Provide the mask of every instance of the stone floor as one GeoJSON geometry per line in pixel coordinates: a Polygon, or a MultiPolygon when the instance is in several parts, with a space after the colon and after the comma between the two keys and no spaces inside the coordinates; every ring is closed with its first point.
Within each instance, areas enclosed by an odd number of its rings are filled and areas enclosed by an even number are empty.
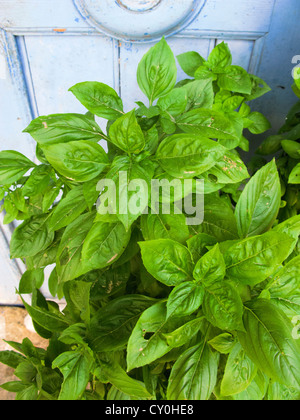
{"type": "MultiPolygon", "coordinates": [[[[33,343],[36,346],[44,348],[47,346],[47,341],[38,336],[38,334],[34,332],[31,321],[25,309],[16,307],[0,307],[0,351],[7,350],[13,350],[2,340],[7,340],[21,342],[27,336],[33,343]]],[[[13,374],[13,369],[10,368],[0,363],[0,384],[17,379],[13,374]]],[[[14,400],[16,394],[9,393],[0,388],[0,400],[14,400]]]]}

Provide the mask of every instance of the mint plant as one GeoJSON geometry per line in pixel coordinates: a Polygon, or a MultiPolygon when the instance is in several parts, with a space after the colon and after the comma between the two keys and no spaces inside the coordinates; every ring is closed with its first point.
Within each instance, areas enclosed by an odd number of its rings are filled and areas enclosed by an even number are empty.
{"type": "Polygon", "coordinates": [[[232,59],[227,45],[223,43],[216,47],[206,61],[196,52],[180,55],[177,60],[190,78],[178,83],[175,57],[163,38],[144,57],[138,67],[137,80],[150,103],[137,102],[138,108],[125,113],[121,99],[113,89],[99,82],[86,82],[75,85],[70,90],[87,109],[87,114],[58,114],[36,118],[25,130],[37,141],[38,166],[16,151],[0,152],[1,198],[4,198],[5,222],[24,220],[14,231],[10,245],[12,258],[22,258],[28,268],[21,279],[18,291],[38,333],[49,341],[48,349],[35,348],[26,337],[22,343],[9,342],[13,350],[0,352],[0,362],[12,367],[19,380],[3,384],[4,389],[17,393],[17,399],[78,400],[110,400],[137,399],[141,400],[276,399],[279,395],[293,400],[299,397],[300,343],[297,339],[297,317],[299,294],[299,215],[279,223],[278,216],[281,205],[281,192],[279,175],[274,161],[264,166],[246,184],[249,174],[236,149],[248,147],[244,129],[259,133],[270,126],[263,114],[253,113],[247,103],[269,90],[266,84],[239,67],[231,65],[232,59]],[[66,305],[62,312],[55,302],[45,299],[40,290],[44,280],[44,268],[54,267],[49,279],[49,289],[53,296],[65,297],[66,305]],[[197,209],[200,179],[204,179],[204,204],[197,209]],[[108,119],[107,130],[103,132],[95,120],[95,116],[108,119]],[[99,145],[100,140],[107,140],[108,153],[99,145]],[[22,297],[27,294],[32,294],[31,306],[22,297]],[[187,208],[187,196],[197,217],[187,208]]]}
{"type": "MultiPolygon", "coordinates": [[[[300,101],[298,101],[291,109],[287,115],[285,123],[281,128],[277,135],[267,137],[262,143],[256,152],[259,156],[267,156],[271,155],[277,157],[277,165],[279,170],[282,188],[282,208],[280,212],[280,221],[299,214],[300,206],[299,186],[300,182],[300,101]]],[[[292,88],[296,95],[300,98],[300,72],[298,68],[295,71],[295,82],[292,88]]]]}

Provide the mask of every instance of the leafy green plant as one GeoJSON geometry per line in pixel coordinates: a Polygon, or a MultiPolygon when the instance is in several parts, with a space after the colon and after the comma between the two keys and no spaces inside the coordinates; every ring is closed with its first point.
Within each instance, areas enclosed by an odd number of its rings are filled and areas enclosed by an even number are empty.
{"type": "Polygon", "coordinates": [[[226,44],[219,44],[206,61],[197,53],[186,53],[177,58],[188,75],[195,78],[176,83],[176,61],[164,38],[146,54],[139,65],[137,78],[141,89],[149,99],[149,107],[139,101],[137,109],[125,114],[121,100],[113,89],[99,82],[80,83],[69,89],[88,110],[87,115],[61,114],[38,117],[26,130],[37,142],[37,157],[42,164],[36,165],[17,151],[0,152],[0,179],[6,224],[16,219],[24,221],[15,229],[11,242],[11,258],[23,258],[28,269],[20,280],[19,295],[32,294],[31,306],[21,297],[38,333],[50,341],[47,350],[35,348],[26,337],[22,343],[8,342],[14,350],[0,352],[0,361],[13,368],[19,380],[3,384],[4,389],[17,393],[17,399],[105,399],[109,400],[134,399],[276,399],[279,394],[291,399],[299,396],[300,342],[291,336],[297,333],[296,319],[299,297],[299,247],[300,220],[298,216],[277,224],[281,201],[280,181],[274,160],[266,165],[241,189],[250,175],[235,148],[248,149],[244,129],[260,133],[270,126],[261,114],[251,112],[248,102],[269,90],[264,82],[232,64],[231,54],[226,44]],[[189,193],[197,203],[197,179],[205,180],[203,223],[189,224],[194,215],[175,211],[189,193]],[[170,205],[170,214],[153,211],[150,186],[153,180],[180,181],[180,187],[169,194],[160,191],[157,202],[170,205]],[[40,290],[44,280],[44,268],[53,264],[48,286],[52,295],[65,298],[66,305],[62,312],[55,302],[45,299],[40,290]],[[95,120],[94,115],[108,120],[107,131],[103,132],[95,120]],[[120,195],[113,195],[108,185],[98,186],[104,180],[112,181],[120,195]],[[108,141],[108,154],[99,143],[100,139],[108,141]],[[192,181],[191,188],[185,192],[185,181],[192,181]],[[138,180],[137,189],[128,188],[138,180]],[[137,210],[132,212],[132,201],[137,210]]]}
{"type": "MultiPolygon", "coordinates": [[[[259,156],[276,156],[277,160],[277,165],[279,170],[282,188],[282,208],[278,219],[282,220],[299,214],[300,206],[300,192],[299,188],[300,180],[300,101],[298,101],[291,109],[287,115],[286,120],[284,124],[279,131],[278,135],[268,136],[262,143],[256,152],[259,156]]],[[[300,98],[300,72],[298,68],[295,71],[295,82],[292,88],[296,95],[300,98]]],[[[267,160],[262,160],[260,164],[264,164],[267,160]]]]}

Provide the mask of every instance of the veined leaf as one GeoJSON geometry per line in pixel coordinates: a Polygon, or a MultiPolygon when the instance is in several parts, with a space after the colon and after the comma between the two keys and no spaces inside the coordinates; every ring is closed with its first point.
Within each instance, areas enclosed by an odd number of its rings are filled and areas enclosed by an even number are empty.
{"type": "Polygon", "coordinates": [[[113,88],[109,87],[109,86],[99,82],[83,82],[77,84],[69,89],[75,96],[91,113],[103,118],[105,118],[109,120],[113,120],[120,117],[123,113],[123,104],[121,99],[113,88]]]}
{"type": "Polygon", "coordinates": [[[186,247],[172,240],[164,239],[159,240],[149,241],[139,243],[142,251],[142,256],[144,264],[148,272],[160,282],[168,286],[175,286],[187,280],[192,280],[192,274],[193,264],[190,252],[186,247]]]}
{"type": "Polygon", "coordinates": [[[254,175],[244,189],[237,204],[235,213],[237,221],[238,230],[241,237],[253,236],[264,233],[270,229],[275,221],[279,211],[281,202],[281,186],[276,164],[274,160],[273,160],[254,175]]]}
{"type": "Polygon", "coordinates": [[[97,143],[103,138],[103,134],[97,123],[91,118],[85,115],[79,114],[54,114],[47,116],[41,116],[32,121],[28,127],[23,131],[30,134],[37,142],[41,146],[63,143],[74,141],[85,140],[92,141],[97,143]]]}
{"type": "Polygon", "coordinates": [[[0,185],[10,185],[19,180],[24,175],[32,168],[37,166],[26,157],[20,153],[15,151],[11,151],[0,151],[0,185]]]}
{"type": "Polygon", "coordinates": [[[137,154],[141,152],[145,146],[145,140],[143,132],[136,119],[135,114],[135,110],[132,111],[117,119],[112,125],[109,130],[109,136],[112,143],[122,150],[128,153],[132,153],[137,154]]]}
{"type": "Polygon", "coordinates": [[[165,171],[174,177],[183,178],[192,178],[212,168],[219,159],[226,153],[226,149],[221,145],[214,141],[194,134],[177,134],[163,140],[159,146],[156,154],[156,158],[165,171]]]}
{"type": "Polygon", "coordinates": [[[252,237],[239,242],[228,249],[224,256],[225,261],[227,268],[227,276],[238,283],[241,284],[253,286],[263,281],[275,271],[289,255],[291,246],[293,239],[287,235],[271,231],[259,236],[252,237]]]}
{"type": "Polygon", "coordinates": [[[137,74],[137,80],[140,88],[150,101],[150,105],[152,105],[153,101],[159,97],[165,95],[171,91],[175,85],[177,77],[177,69],[174,55],[164,38],[147,52],[139,63],[137,74]]]}
{"type": "Polygon", "coordinates": [[[259,368],[271,378],[287,386],[300,389],[300,345],[299,341],[293,339],[291,333],[291,324],[286,316],[267,300],[262,299],[258,299],[247,303],[244,315],[244,322],[246,333],[239,333],[238,336],[241,343],[247,354],[259,368]]]}
{"type": "Polygon", "coordinates": [[[172,368],[167,391],[167,400],[208,400],[216,384],[219,358],[217,353],[213,353],[206,341],[203,339],[201,343],[185,351],[177,360],[172,368]]]}
{"type": "Polygon", "coordinates": [[[108,158],[103,148],[98,144],[88,141],[78,141],[74,142],[62,143],[48,146],[44,146],[43,150],[48,160],[57,172],[66,177],[74,181],[83,182],[91,180],[101,174],[101,173],[109,164],[108,158]]]}

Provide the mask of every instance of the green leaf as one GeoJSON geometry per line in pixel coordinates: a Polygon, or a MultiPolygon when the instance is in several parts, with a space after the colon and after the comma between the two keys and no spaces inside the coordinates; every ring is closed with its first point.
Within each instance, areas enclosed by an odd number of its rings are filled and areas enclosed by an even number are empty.
{"type": "Polygon", "coordinates": [[[167,353],[172,349],[167,343],[162,334],[168,331],[168,324],[166,320],[166,305],[163,301],[162,303],[158,303],[152,306],[142,314],[131,334],[128,344],[127,351],[127,361],[128,371],[138,367],[144,366],[153,362],[167,353]],[[150,336],[148,339],[148,333],[150,336]]]}
{"type": "Polygon", "coordinates": [[[67,226],[62,237],[57,253],[56,262],[57,274],[61,283],[75,279],[89,270],[89,265],[87,268],[85,263],[81,260],[81,255],[83,244],[89,232],[92,227],[95,216],[94,212],[87,213],[80,216],[67,226]]]}
{"type": "Polygon", "coordinates": [[[248,285],[253,286],[263,281],[275,271],[289,255],[291,246],[293,239],[285,234],[272,231],[259,236],[251,237],[239,242],[228,249],[224,256],[227,269],[227,276],[239,284],[248,285]]]}
{"type": "Polygon", "coordinates": [[[231,206],[226,202],[219,197],[212,195],[206,195],[204,205],[204,220],[202,224],[191,228],[195,231],[195,234],[199,233],[203,233],[212,236],[216,238],[218,242],[221,242],[229,240],[234,240],[238,238],[237,226],[233,211],[231,206]]]}
{"type": "Polygon", "coordinates": [[[160,98],[157,103],[157,105],[160,109],[160,110],[169,114],[170,116],[175,117],[181,114],[186,110],[187,104],[187,93],[185,88],[176,88],[170,92],[166,95],[161,97],[160,98]]]}
{"type": "Polygon", "coordinates": [[[144,383],[130,377],[126,373],[116,361],[111,360],[107,362],[100,360],[100,366],[101,374],[104,374],[108,381],[120,391],[132,397],[142,399],[151,398],[151,394],[147,390],[144,383]]]}
{"type": "Polygon", "coordinates": [[[98,206],[98,213],[102,214],[107,212],[111,214],[116,214],[118,219],[122,222],[127,232],[133,223],[144,211],[148,206],[149,194],[151,189],[152,165],[145,168],[140,164],[133,162],[126,157],[121,156],[106,175],[106,179],[114,181],[113,187],[111,187],[107,184],[108,188],[104,193],[100,195],[100,202],[101,206],[98,206]]]}
{"type": "Polygon", "coordinates": [[[223,73],[219,76],[218,83],[219,87],[226,90],[239,93],[246,94],[251,94],[252,88],[251,79],[246,70],[241,67],[237,66],[230,66],[225,69],[223,73]]]}
{"type": "Polygon", "coordinates": [[[300,343],[292,338],[291,333],[292,326],[288,318],[271,303],[267,300],[259,299],[247,303],[244,315],[244,322],[246,333],[239,333],[238,337],[243,347],[247,354],[258,367],[262,371],[272,379],[285,385],[299,389],[300,385],[300,343]]]}
{"type": "Polygon", "coordinates": [[[10,350],[5,350],[7,351],[1,351],[0,354],[0,363],[4,364],[12,368],[16,369],[20,363],[24,362],[26,360],[25,359],[21,354],[10,350]]]}
{"type": "Polygon", "coordinates": [[[268,155],[274,154],[280,150],[281,148],[281,143],[283,138],[282,135],[275,135],[273,136],[269,136],[261,143],[256,152],[257,154],[265,156],[268,155]]]}
{"type": "Polygon", "coordinates": [[[300,163],[293,168],[293,169],[289,177],[289,181],[288,179],[289,184],[300,184],[300,163]]]}
{"type": "Polygon", "coordinates": [[[22,294],[28,294],[32,293],[35,288],[39,288],[43,285],[44,279],[44,270],[40,268],[36,269],[30,270],[28,270],[25,272],[21,278],[19,286],[19,292],[22,294]]]}
{"type": "Polygon", "coordinates": [[[65,283],[63,288],[65,299],[66,297],[67,306],[64,310],[64,313],[72,318],[75,323],[83,321],[88,324],[90,320],[90,291],[92,284],[82,281],[75,280],[77,281],[69,281],[65,283]]]}
{"type": "Polygon", "coordinates": [[[141,227],[145,241],[161,239],[170,239],[178,242],[184,245],[189,237],[189,232],[188,227],[186,224],[186,217],[182,214],[157,214],[153,213],[155,214],[142,215],[141,220],[141,227]]]}
{"type": "Polygon", "coordinates": [[[58,400],[75,400],[79,399],[86,388],[90,377],[91,361],[89,357],[84,353],[83,354],[79,351],[71,351],[60,354],[53,362],[52,365],[53,369],[57,368],[63,373],[64,379],[59,396],[58,400]]]}
{"type": "Polygon", "coordinates": [[[199,136],[192,134],[178,134],[167,138],[161,142],[156,154],[156,158],[165,171],[174,177],[183,178],[192,178],[210,169],[224,154],[226,150],[224,147],[213,141],[206,138],[200,138],[199,136]]]}
{"type": "Polygon", "coordinates": [[[88,334],[87,339],[91,348],[95,351],[102,351],[106,352],[122,350],[125,348],[132,331],[143,312],[157,301],[148,297],[139,295],[125,295],[111,301],[104,307],[99,309],[93,317],[92,317],[88,334]]]}
{"type": "Polygon", "coordinates": [[[140,242],[139,244],[141,248],[143,261],[148,272],[160,282],[168,286],[176,286],[185,281],[192,280],[192,274],[193,264],[190,252],[186,247],[172,240],[166,239],[161,239],[159,240],[140,242]]]}
{"type": "Polygon", "coordinates": [[[253,380],[257,373],[257,368],[253,362],[249,358],[239,343],[236,343],[231,351],[228,359],[226,364],[225,371],[221,384],[221,394],[224,396],[229,396],[237,394],[246,390],[253,380]]]}
{"type": "Polygon", "coordinates": [[[294,159],[300,159],[300,145],[297,141],[287,140],[282,140],[281,143],[283,149],[288,155],[294,159]]]}
{"type": "Polygon", "coordinates": [[[203,338],[201,343],[185,351],[177,360],[172,368],[167,391],[167,400],[209,400],[217,381],[218,364],[219,360],[217,353],[213,353],[203,338]]]}
{"type": "Polygon", "coordinates": [[[252,83],[252,90],[250,94],[251,95],[246,95],[245,99],[246,101],[250,101],[258,98],[271,91],[271,89],[267,84],[267,83],[260,78],[256,76],[250,74],[250,78],[252,83]]]}
{"type": "Polygon", "coordinates": [[[237,330],[244,330],[242,319],[243,313],[243,305],[237,289],[227,281],[217,281],[206,286],[205,287],[205,293],[202,308],[204,314],[208,321],[216,327],[222,330],[232,331],[237,330]]]}
{"type": "Polygon", "coordinates": [[[75,96],[91,113],[103,118],[110,120],[113,120],[120,117],[123,113],[123,104],[121,99],[115,91],[115,90],[108,86],[102,83],[98,82],[83,82],[77,84],[69,89],[75,96]]]}
{"type": "Polygon", "coordinates": [[[12,236],[10,246],[11,254],[11,258],[20,258],[31,257],[44,250],[53,242],[54,236],[54,232],[50,232],[48,227],[48,223],[49,215],[42,215],[33,217],[25,221],[19,226],[15,230],[12,236]]]}
{"type": "Polygon", "coordinates": [[[188,76],[193,77],[194,77],[195,73],[196,70],[205,62],[204,58],[200,56],[200,54],[194,51],[190,51],[185,53],[184,53],[177,56],[177,59],[181,68],[188,76]]]}
{"type": "Polygon", "coordinates": [[[55,332],[61,332],[66,329],[69,325],[67,321],[65,320],[63,315],[58,315],[43,308],[31,306],[25,302],[23,298],[21,298],[24,305],[28,313],[34,322],[36,323],[48,331],[55,332]]]}
{"type": "Polygon", "coordinates": [[[223,256],[220,251],[219,245],[217,244],[207,253],[200,259],[196,265],[193,273],[194,279],[201,283],[204,287],[208,287],[218,280],[223,280],[226,274],[226,268],[223,256]]]}
{"type": "Polygon", "coordinates": [[[241,182],[250,177],[250,176],[246,167],[242,160],[232,152],[226,150],[226,154],[211,168],[202,176],[208,176],[209,179],[213,178],[215,183],[228,184],[236,184],[241,182]]]}
{"type": "Polygon", "coordinates": [[[223,42],[216,46],[210,54],[207,61],[207,65],[214,71],[216,72],[223,71],[226,67],[231,65],[232,61],[232,57],[228,44],[227,44],[223,42]]]}
{"type": "Polygon", "coordinates": [[[174,331],[170,333],[167,333],[163,335],[166,339],[168,344],[172,349],[184,346],[187,343],[197,334],[201,328],[203,324],[203,317],[201,317],[192,320],[178,328],[174,331]]]}
{"type": "Polygon", "coordinates": [[[103,133],[97,123],[91,118],[85,115],[77,114],[55,114],[47,116],[41,116],[33,120],[30,124],[24,131],[30,134],[40,146],[43,146],[82,140],[86,140],[95,142],[99,142],[103,137],[103,133]]]}
{"type": "Polygon", "coordinates": [[[109,163],[108,158],[103,148],[98,144],[88,141],[78,141],[72,142],[51,145],[43,148],[45,154],[47,159],[58,173],[72,180],[80,182],[88,181],[100,175],[109,163]]]}
{"type": "Polygon", "coordinates": [[[236,341],[232,334],[227,333],[223,333],[215,337],[208,342],[212,347],[220,353],[223,354],[229,354],[233,348],[236,342],[236,341]]]}
{"type": "Polygon", "coordinates": [[[189,281],[180,284],[173,289],[169,296],[167,303],[167,318],[170,318],[172,316],[185,316],[190,315],[198,309],[201,305],[203,301],[204,294],[204,290],[201,285],[199,285],[194,282],[189,282],[189,281]]]}
{"type": "Polygon", "coordinates": [[[43,164],[34,168],[24,186],[22,189],[22,193],[23,197],[27,196],[28,197],[45,193],[45,191],[51,182],[51,174],[54,180],[55,176],[53,169],[48,165],[43,164]]]}
{"type": "Polygon", "coordinates": [[[189,83],[184,86],[184,90],[186,91],[187,95],[187,105],[186,112],[192,109],[205,108],[210,109],[214,102],[214,95],[212,79],[208,78],[209,79],[196,80],[189,83]]]}
{"type": "Polygon", "coordinates": [[[14,183],[20,179],[32,168],[37,166],[26,157],[20,153],[15,151],[11,151],[0,151],[0,185],[10,185],[14,183]]]}
{"type": "Polygon", "coordinates": [[[175,59],[173,53],[164,38],[147,52],[139,63],[137,74],[137,79],[139,86],[142,91],[148,98],[151,106],[153,104],[154,100],[170,92],[174,88],[177,77],[177,68],[175,59]]]}
{"type": "Polygon", "coordinates": [[[136,119],[135,114],[135,110],[132,111],[117,119],[110,127],[109,132],[110,141],[114,144],[119,148],[127,153],[132,154],[130,153],[138,154],[144,149],[145,145],[145,140],[143,132],[136,119]]]}
{"type": "Polygon", "coordinates": [[[192,255],[194,262],[197,262],[207,251],[207,247],[212,246],[214,246],[217,242],[216,238],[212,236],[202,233],[199,234],[194,236],[187,240],[188,249],[189,249],[192,255]]]}
{"type": "Polygon", "coordinates": [[[117,223],[111,223],[95,222],[85,240],[82,251],[82,257],[83,263],[89,267],[89,270],[104,268],[110,265],[120,257],[126,248],[130,238],[131,232],[127,232],[121,222],[117,223]]]}
{"type": "Polygon", "coordinates": [[[276,164],[275,159],[257,172],[251,179],[243,191],[237,204],[235,214],[237,221],[238,229],[240,237],[254,236],[268,231],[274,223],[277,217],[280,208],[281,200],[281,186],[276,164]]]}
{"type": "Polygon", "coordinates": [[[230,140],[234,139],[239,141],[242,134],[243,125],[238,126],[222,112],[203,108],[194,109],[177,118],[177,124],[179,128],[185,132],[200,136],[212,138],[213,139],[230,140]]]}
{"type": "Polygon", "coordinates": [[[269,290],[272,298],[275,297],[286,297],[293,293],[298,291],[300,287],[300,256],[298,256],[287,263],[283,268],[279,270],[274,277],[273,281],[269,290]]]}
{"type": "Polygon", "coordinates": [[[247,118],[254,123],[249,127],[249,131],[253,134],[259,134],[263,133],[271,128],[271,125],[268,119],[262,114],[258,112],[252,112],[247,118]]]}

